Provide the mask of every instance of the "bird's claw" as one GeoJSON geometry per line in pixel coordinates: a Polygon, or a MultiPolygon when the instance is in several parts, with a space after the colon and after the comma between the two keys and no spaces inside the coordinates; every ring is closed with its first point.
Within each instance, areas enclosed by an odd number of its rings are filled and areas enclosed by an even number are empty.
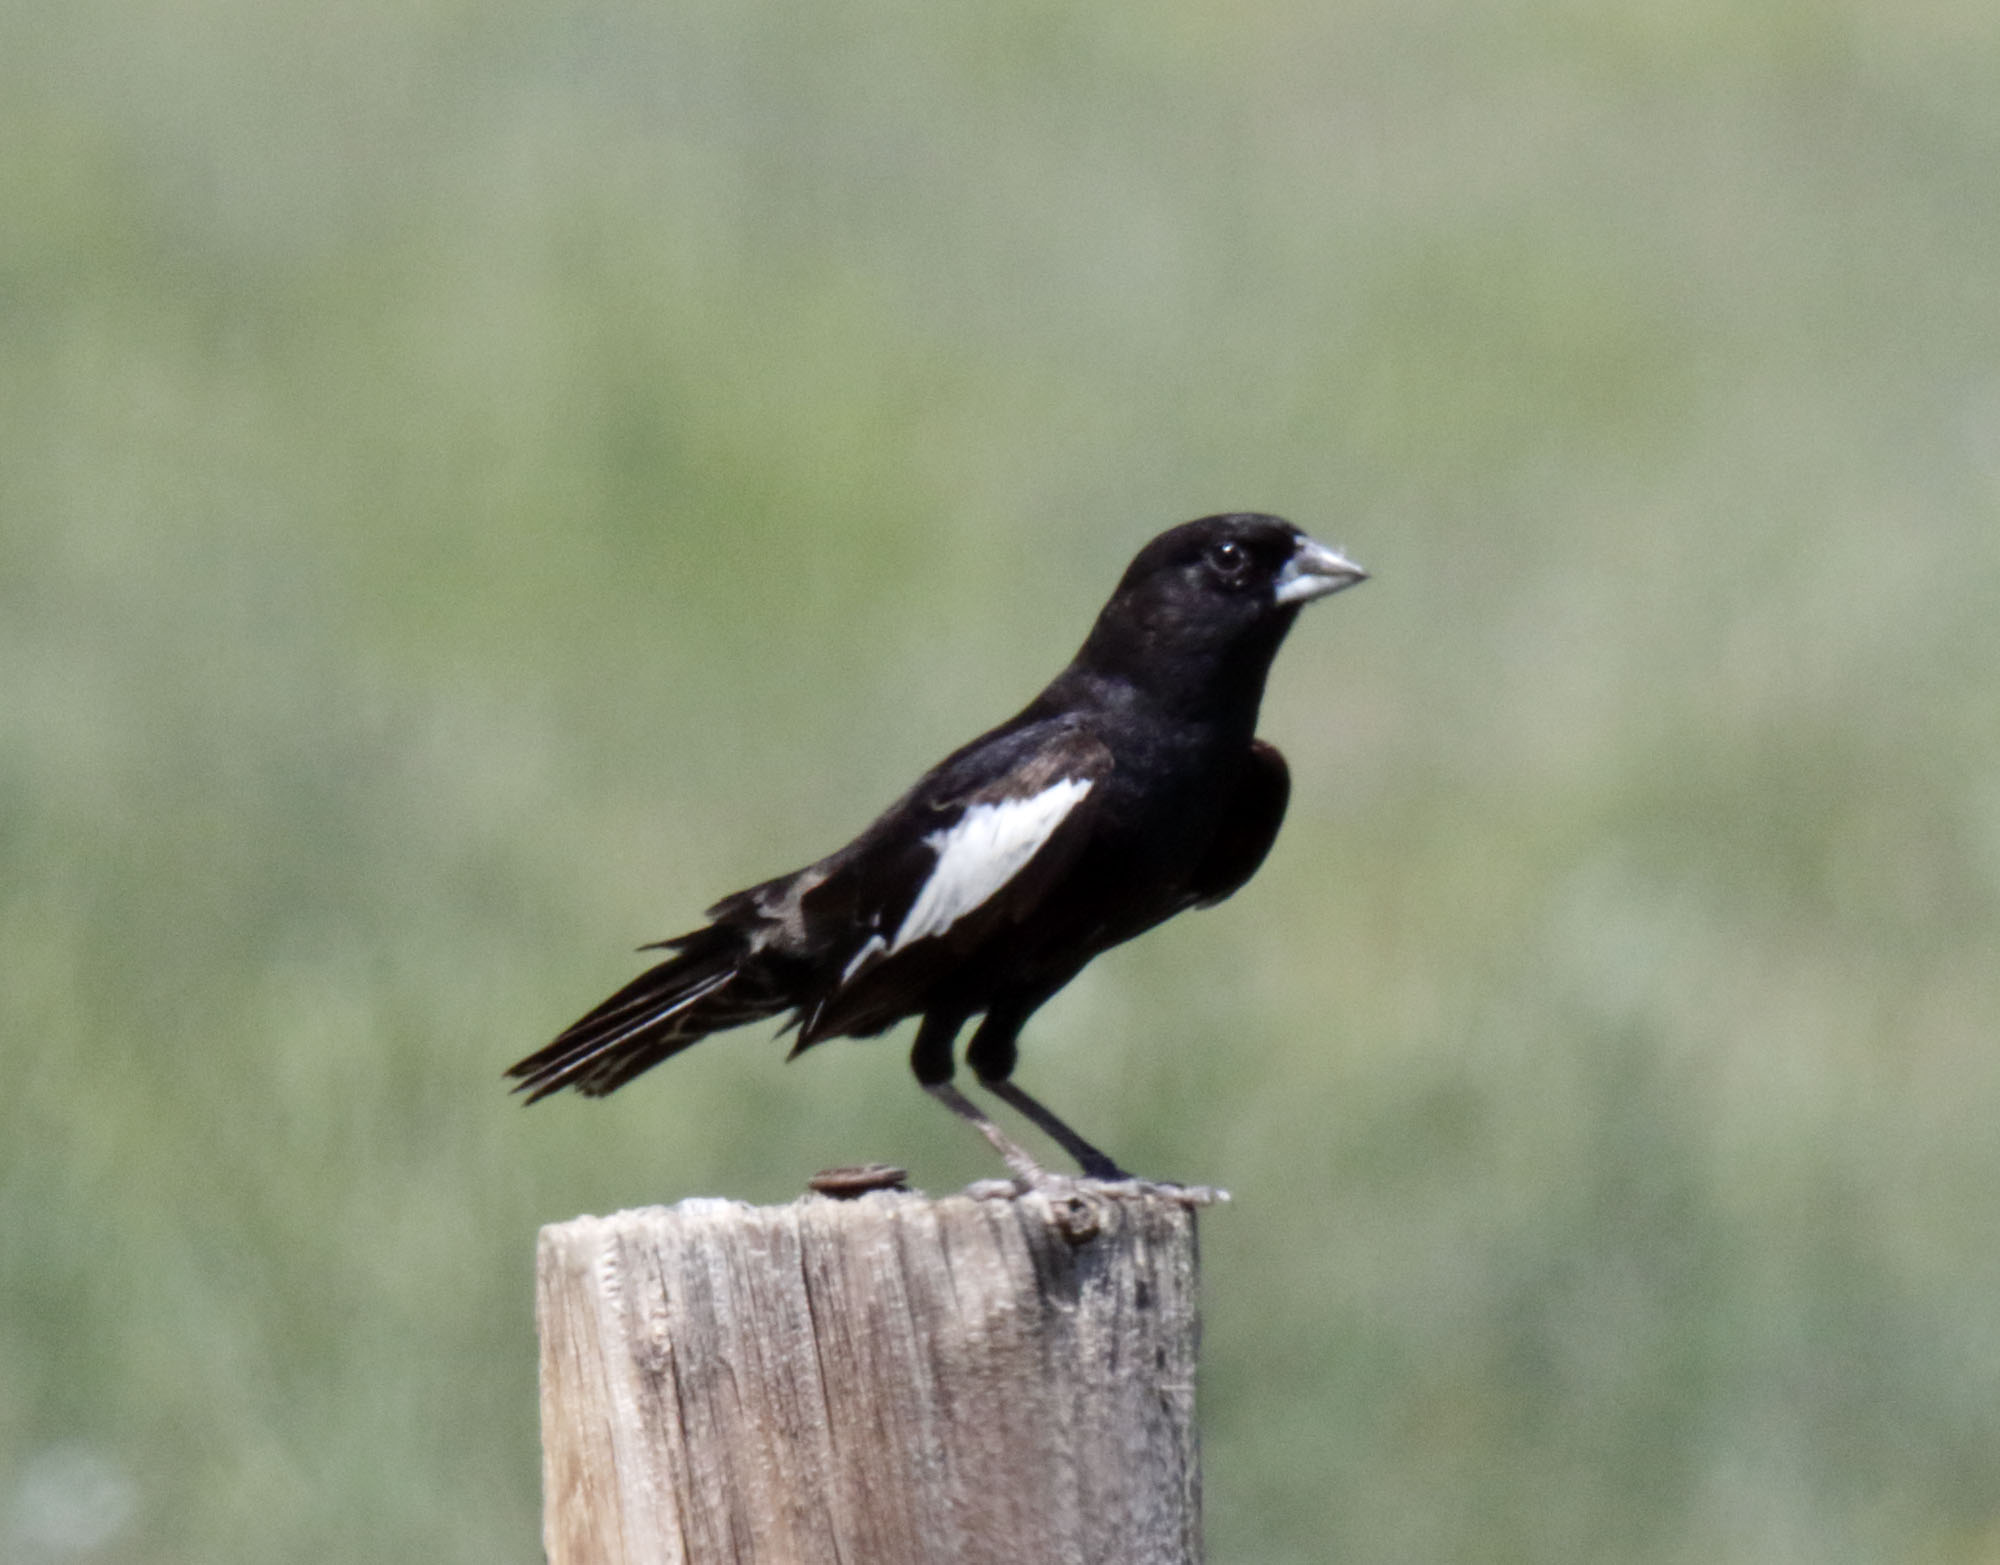
{"type": "Polygon", "coordinates": [[[1193,1209],[1230,1202],[1230,1192],[1214,1187],[1148,1180],[1124,1174],[1108,1179],[1090,1175],[1063,1175],[1038,1169],[1033,1179],[1017,1174],[1015,1178],[981,1180],[967,1186],[964,1194],[979,1200],[1012,1200],[1032,1196],[1056,1204],[1102,1200],[1132,1200],[1163,1199],[1193,1209]]]}

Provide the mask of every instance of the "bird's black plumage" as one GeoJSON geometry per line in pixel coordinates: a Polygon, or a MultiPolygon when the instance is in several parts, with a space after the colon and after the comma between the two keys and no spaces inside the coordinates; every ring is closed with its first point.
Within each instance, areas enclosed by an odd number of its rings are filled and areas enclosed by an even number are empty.
{"type": "Polygon", "coordinates": [[[1209,517],[1165,531],[1136,555],[1072,663],[1019,714],[946,757],[849,844],[808,867],[737,893],[710,907],[706,926],[656,946],[671,953],[508,1072],[533,1101],[565,1087],[601,1096],[710,1033],[790,1012],[798,1052],[832,1036],[871,1036],[910,1016],[922,1017],[911,1059],[918,1079],[1000,1142],[991,1125],[951,1087],[953,1042],[967,1020],[982,1017],[965,1054],[979,1080],[1049,1130],[1095,1174],[1116,1175],[1115,1167],[1009,1080],[1021,1025],[1095,956],[1185,909],[1221,901],[1249,880],[1269,850],[1284,816],[1290,781],[1280,752],[1253,736],[1267,672],[1302,603],[1366,579],[1361,570],[1277,517],[1243,513],[1209,517]]]}

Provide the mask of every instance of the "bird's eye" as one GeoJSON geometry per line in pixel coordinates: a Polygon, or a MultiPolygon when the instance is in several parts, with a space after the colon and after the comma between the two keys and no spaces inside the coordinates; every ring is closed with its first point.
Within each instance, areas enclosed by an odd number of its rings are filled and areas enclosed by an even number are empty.
{"type": "Polygon", "coordinates": [[[1207,559],[1210,566],[1217,574],[1228,580],[1234,580],[1241,577],[1250,564],[1250,552],[1242,543],[1232,540],[1223,540],[1212,545],[1208,550],[1207,559]]]}

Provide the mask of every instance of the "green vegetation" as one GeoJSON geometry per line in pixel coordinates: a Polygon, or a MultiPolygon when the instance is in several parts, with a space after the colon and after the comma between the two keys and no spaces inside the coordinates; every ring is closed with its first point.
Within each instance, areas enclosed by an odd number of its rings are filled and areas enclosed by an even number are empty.
{"type": "Polygon", "coordinates": [[[613,1102],[515,1107],[498,1075],[725,890],[821,853],[947,748],[1014,708],[1067,654],[1134,545],[1164,524],[1221,507],[1271,508],[1350,548],[1378,580],[1307,618],[1278,667],[1263,727],[1293,758],[1294,814],[1271,865],[1239,899],[1103,960],[1030,1030],[1023,1078],[1138,1168],[1229,1185],[1237,1203],[1206,1220],[1205,1420],[1212,1556],[1231,1562],[1975,1562],[2000,1550],[2000,11],[1972,0],[1566,5],[779,6],[34,0],[0,15],[0,1407],[0,1556],[12,1561],[537,1560],[531,1263],[538,1222],[703,1192],[785,1200],[821,1165],[893,1157],[934,1190],[992,1172],[977,1145],[909,1085],[898,1041],[829,1047],[790,1067],[759,1033],[706,1045],[613,1102]]]}

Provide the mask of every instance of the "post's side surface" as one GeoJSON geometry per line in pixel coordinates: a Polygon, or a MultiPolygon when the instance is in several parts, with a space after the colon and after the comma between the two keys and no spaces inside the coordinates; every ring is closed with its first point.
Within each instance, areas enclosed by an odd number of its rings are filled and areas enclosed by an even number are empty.
{"type": "Polygon", "coordinates": [[[551,1565],[819,1565],[1019,1565],[1191,1565],[1200,1559],[1199,1468],[1193,1402],[1198,1329],[1194,1213],[1158,1194],[983,1199],[883,1192],[842,1203],[813,1197],[775,1209],[707,1199],[548,1226],[541,1235],[538,1275],[546,1549],[551,1565]]]}

